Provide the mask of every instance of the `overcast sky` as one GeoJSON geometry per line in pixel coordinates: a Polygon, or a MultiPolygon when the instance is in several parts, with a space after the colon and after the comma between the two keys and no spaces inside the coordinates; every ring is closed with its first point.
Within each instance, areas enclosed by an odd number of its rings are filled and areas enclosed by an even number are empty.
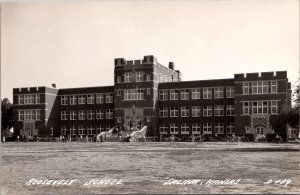
{"type": "Polygon", "coordinates": [[[113,85],[114,58],[124,57],[129,60],[142,59],[144,55],[155,55],[159,62],[165,65],[170,61],[175,62],[175,68],[181,70],[183,80],[195,80],[233,78],[234,73],[273,71],[287,70],[289,79],[293,84],[299,76],[299,0],[245,1],[203,1],[103,1],[74,1],[39,3],[1,3],[1,89],[2,97],[12,98],[12,89],[20,87],[49,86],[54,82],[60,88],[98,86],[113,85]]]}

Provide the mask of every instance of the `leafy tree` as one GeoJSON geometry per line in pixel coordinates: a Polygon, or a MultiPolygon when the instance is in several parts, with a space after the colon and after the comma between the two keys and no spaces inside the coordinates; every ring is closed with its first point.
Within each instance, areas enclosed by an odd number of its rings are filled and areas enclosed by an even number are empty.
{"type": "Polygon", "coordinates": [[[3,98],[5,99],[1,100],[1,133],[4,129],[8,129],[12,127],[13,125],[13,107],[8,98],[3,98]]]}
{"type": "Polygon", "coordinates": [[[292,96],[293,105],[291,109],[290,108],[287,114],[287,123],[288,123],[290,127],[295,128],[299,128],[299,115],[300,109],[299,111],[300,103],[300,88],[299,83],[300,85],[300,80],[298,79],[299,80],[295,83],[292,95],[293,97],[292,96]]]}

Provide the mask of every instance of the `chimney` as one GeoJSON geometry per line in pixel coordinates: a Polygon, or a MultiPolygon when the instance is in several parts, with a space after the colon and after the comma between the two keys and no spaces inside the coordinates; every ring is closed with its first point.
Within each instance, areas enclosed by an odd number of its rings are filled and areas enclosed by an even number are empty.
{"type": "Polygon", "coordinates": [[[56,88],[56,84],[54,82],[52,85],[53,88],[56,88]]]}
{"type": "Polygon", "coordinates": [[[173,70],[175,69],[174,63],[173,62],[169,62],[169,68],[173,70]]]}

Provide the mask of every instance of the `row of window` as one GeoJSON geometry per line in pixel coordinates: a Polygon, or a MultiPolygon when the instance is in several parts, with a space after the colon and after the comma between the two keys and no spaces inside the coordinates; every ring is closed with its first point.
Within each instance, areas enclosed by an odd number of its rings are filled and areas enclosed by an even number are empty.
{"type": "Polygon", "coordinates": [[[40,94],[22,94],[18,95],[18,104],[21,105],[37,104],[41,103],[40,102],[40,94]]]}
{"type": "MultiPolygon", "coordinates": [[[[234,124],[235,123],[231,122],[227,125],[226,125],[223,123],[217,123],[213,125],[213,124],[209,123],[199,124],[201,123],[192,123],[194,124],[182,123],[180,126],[180,133],[183,134],[190,134],[190,129],[192,133],[193,134],[199,134],[201,133],[201,129],[203,129],[203,134],[210,134],[213,132],[212,131],[214,125],[214,133],[217,134],[224,134],[224,130],[226,127],[226,133],[233,133],[235,128],[234,124]]],[[[179,124],[173,123],[174,124],[170,124],[169,126],[165,124],[160,124],[159,128],[160,132],[160,134],[168,134],[170,131],[170,134],[179,134],[179,124]]]]}
{"type": "Polygon", "coordinates": [[[107,94],[102,93],[98,93],[96,94],[77,95],[62,95],[61,98],[61,105],[66,105],[71,104],[69,105],[84,104],[95,104],[96,101],[96,104],[103,104],[105,99],[105,103],[113,103],[113,93],[105,93],[107,94]]]}
{"type": "Polygon", "coordinates": [[[278,112],[278,101],[272,100],[270,101],[247,101],[243,102],[243,113],[244,115],[255,114],[277,114],[278,112]]]}
{"type": "MultiPolygon", "coordinates": [[[[173,100],[179,100],[179,94],[180,96],[180,100],[200,99],[201,99],[201,90],[200,88],[194,88],[196,89],[191,89],[171,90],[160,90],[159,93],[159,99],[160,101],[173,100]],[[190,96],[191,93],[191,98],[190,96]]],[[[212,88],[204,88],[202,89],[202,93],[203,99],[212,99],[214,94],[214,98],[217,99],[224,98],[224,88],[222,87],[216,87],[212,88]]],[[[234,96],[234,87],[230,86],[231,87],[226,87],[226,98],[233,98],[234,96]]]]}
{"type": "Polygon", "coordinates": [[[61,120],[83,120],[88,119],[86,120],[91,120],[98,119],[96,120],[107,119],[113,119],[113,109],[108,109],[104,110],[100,109],[102,110],[85,110],[73,111],[75,110],[67,111],[61,111],[61,120]],[[104,115],[105,113],[105,117],[104,119],[104,115]]]}
{"type": "MultiPolygon", "coordinates": [[[[181,107],[180,108],[181,117],[191,117],[189,116],[196,117],[200,117],[201,115],[201,110],[202,112],[204,117],[209,117],[213,115],[213,108],[214,106],[214,116],[224,116],[224,105],[219,105],[211,106],[212,105],[208,106],[202,106],[204,107],[196,106],[189,107],[185,106],[181,107]],[[200,109],[203,108],[202,110],[200,109]]],[[[165,118],[169,116],[172,117],[178,117],[179,115],[179,108],[177,107],[169,107],[171,108],[165,107],[163,107],[159,109],[159,117],[161,118],[165,118]]],[[[232,105],[226,105],[226,116],[232,116],[235,114],[234,111],[234,106],[232,105]]]]}
{"type": "Polygon", "coordinates": [[[28,109],[24,110],[18,110],[18,119],[19,121],[30,120],[40,120],[40,110],[38,109],[28,109]]]}
{"type": "Polygon", "coordinates": [[[124,90],[124,100],[143,100],[144,98],[144,94],[143,89],[127,89],[129,90],[124,90]]]}
{"type": "MultiPolygon", "coordinates": [[[[143,82],[144,80],[143,76],[143,72],[139,71],[140,72],[125,72],[124,75],[124,81],[125,83],[134,82],[143,82]]],[[[117,83],[121,83],[122,81],[122,76],[117,76],[117,83]]],[[[146,81],[150,81],[151,79],[151,78],[150,74],[147,74],[146,79],[146,81]]]]}
{"type": "MultiPolygon", "coordinates": [[[[143,82],[144,80],[144,73],[140,71],[138,72],[125,72],[124,75],[124,83],[137,82],[143,82]]],[[[176,81],[178,80],[172,77],[174,76],[168,76],[162,73],[157,73],[159,74],[154,74],[154,80],[158,81],[159,83],[164,82],[169,82],[176,81]]],[[[122,83],[122,76],[117,76],[117,83],[122,83]]],[[[146,81],[151,81],[151,76],[152,75],[148,74],[146,76],[146,81]]]]}
{"type": "Polygon", "coordinates": [[[277,81],[255,81],[251,82],[243,82],[243,94],[262,94],[273,93],[277,93],[278,90],[277,81]]]}
{"type": "Polygon", "coordinates": [[[105,131],[109,131],[113,126],[109,125],[104,126],[102,125],[92,126],[94,125],[85,126],[81,125],[77,127],[73,126],[70,126],[69,128],[66,126],[61,126],[61,135],[68,135],[66,134],[75,135],[95,135],[105,131]]]}

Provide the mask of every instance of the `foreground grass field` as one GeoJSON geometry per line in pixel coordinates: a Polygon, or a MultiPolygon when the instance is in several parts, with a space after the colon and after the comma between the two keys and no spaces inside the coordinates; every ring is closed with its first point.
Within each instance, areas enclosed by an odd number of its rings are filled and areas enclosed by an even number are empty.
{"type": "Polygon", "coordinates": [[[241,143],[120,143],[63,143],[59,142],[53,143],[30,142],[26,143],[2,143],[2,193],[6,195],[17,194],[107,194],[112,193],[116,194],[133,193],[143,194],[148,193],[195,193],[199,194],[206,193],[262,193],[299,194],[300,168],[299,144],[241,143]],[[77,180],[69,185],[25,185],[30,179],[43,180],[77,180]],[[197,185],[191,184],[181,185],[183,184],[162,185],[175,180],[187,181],[194,179],[198,181],[197,185]],[[229,185],[221,185],[217,182],[207,185],[208,181],[218,181],[240,180],[237,184],[229,185]],[[104,180],[122,180],[118,185],[105,185],[99,181],[104,180]],[[90,185],[83,185],[94,179],[90,185]]]}

